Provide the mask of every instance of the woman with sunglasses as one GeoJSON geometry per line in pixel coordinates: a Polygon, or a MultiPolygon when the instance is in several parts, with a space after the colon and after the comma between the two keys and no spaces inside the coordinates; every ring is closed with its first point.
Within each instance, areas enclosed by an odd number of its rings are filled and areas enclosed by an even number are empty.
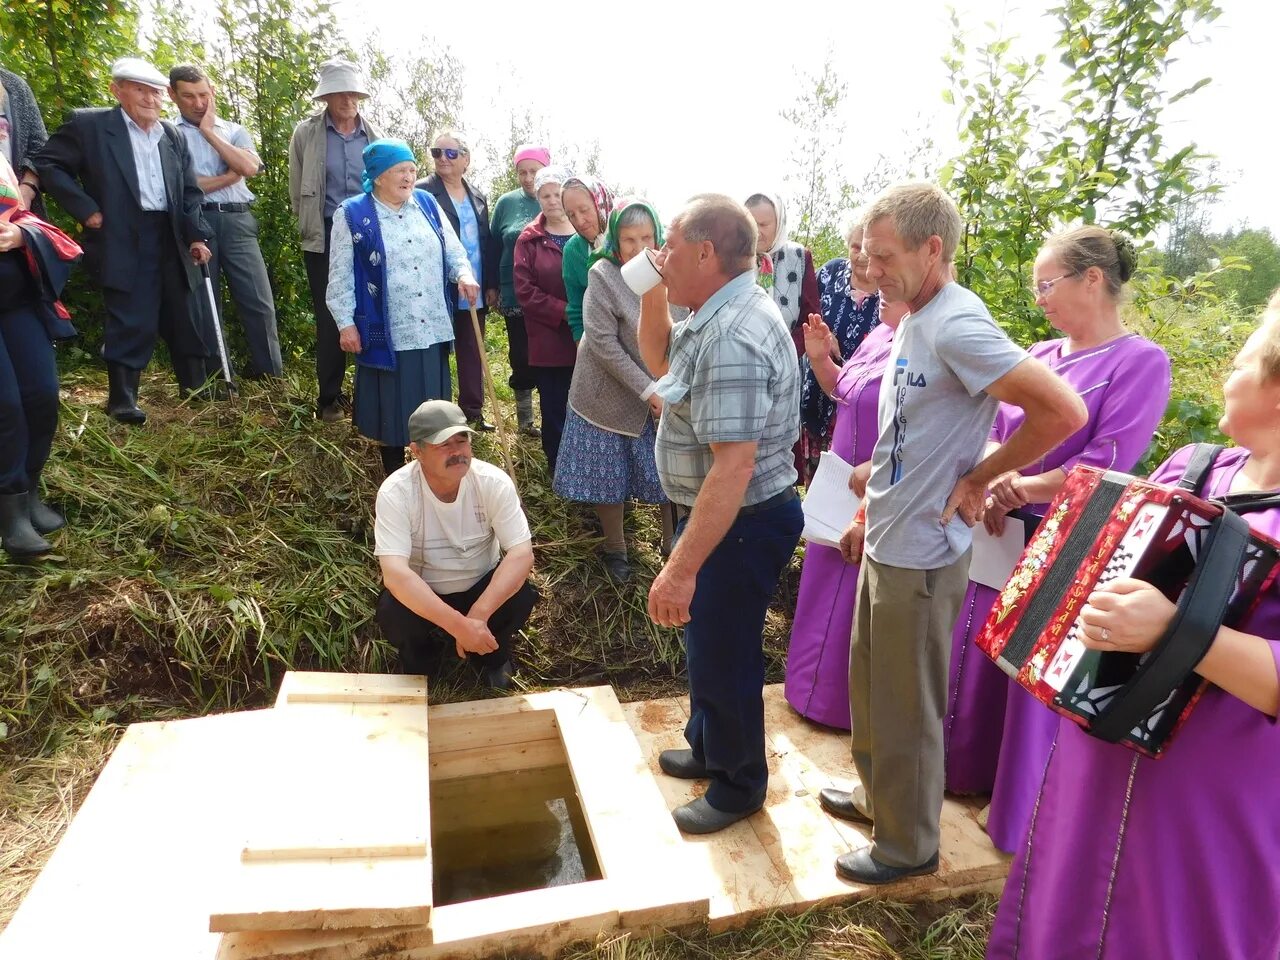
{"type": "MultiPolygon", "coordinates": [[[[984,524],[993,535],[1002,532],[1006,515],[1015,510],[1038,519],[1061,487],[1070,469],[1080,464],[1123,472],[1131,471],[1148,448],[1167,405],[1170,392],[1170,363],[1163,348],[1126,329],[1119,312],[1123,288],[1135,269],[1135,253],[1131,242],[1119,233],[1089,225],[1053,236],[1042,248],[1034,265],[1035,299],[1050,323],[1066,336],[1033,345],[1029,351],[1070,384],[1084,400],[1090,417],[1086,425],[1041,459],[1020,471],[1000,476],[990,486],[984,524]]],[[[1058,716],[1012,682],[974,644],[998,593],[993,588],[971,582],[954,630],[947,715],[944,722],[948,790],[958,793],[994,793],[987,828],[996,846],[1012,852],[1025,833],[1058,716]]],[[[990,441],[998,445],[1021,424],[1020,410],[1001,404],[990,441]]]]}
{"type": "MultiPolygon", "coordinates": [[[[1035,813],[1010,869],[986,954],[989,960],[1127,960],[1131,958],[1272,960],[1280,955],[1280,821],[1274,811],[1280,777],[1280,583],[1272,581],[1238,629],[1220,627],[1195,672],[1208,683],[1198,703],[1159,759],[1088,736],[1072,721],[1040,707],[1054,721],[1051,747],[1035,778],[1035,813]]],[[[1280,297],[1273,295],[1260,323],[1237,356],[1224,386],[1220,430],[1237,445],[1218,452],[1198,488],[1202,497],[1227,500],[1256,534],[1280,536],[1280,297]]],[[[1091,648],[1140,656],[1151,650],[1169,627],[1176,608],[1159,590],[1136,579],[1119,579],[1092,593],[1082,610],[1083,640],[1091,648]]],[[[1152,480],[1176,484],[1188,471],[1194,447],[1184,447],[1154,471],[1152,480]]]]}
{"type": "Polygon", "coordinates": [[[498,274],[497,251],[491,240],[488,203],[485,195],[465,178],[471,156],[467,139],[457,130],[445,129],[435,135],[430,150],[434,173],[418,182],[417,187],[431,194],[449,221],[466,251],[477,283],[485,293],[485,299],[471,304],[454,289],[456,304],[453,319],[454,343],[458,385],[458,404],[474,429],[488,432],[495,428],[483,418],[484,384],[480,355],[470,314],[470,306],[476,307],[482,335],[488,308],[498,302],[498,274]]]}
{"type": "Polygon", "coordinates": [[[500,309],[507,327],[509,363],[512,371],[508,383],[515,395],[519,430],[524,435],[536,438],[541,435],[533,416],[533,391],[536,385],[529,365],[527,332],[523,312],[515,293],[513,273],[515,247],[522,231],[541,212],[534,190],[534,180],[538,172],[551,164],[550,152],[545,146],[534,144],[520,144],[514,153],[513,164],[518,186],[500,197],[494,205],[490,227],[492,257],[498,264],[499,303],[489,305],[500,309]]]}
{"type": "Polygon", "coordinates": [[[554,477],[576,356],[576,347],[567,322],[567,297],[563,275],[563,251],[570,239],[576,235],[561,203],[562,185],[570,177],[562,169],[547,167],[539,171],[534,182],[534,191],[542,213],[521,232],[515,248],[513,275],[516,295],[525,318],[531,372],[538,390],[542,427],[542,446],[547,460],[549,476],[554,477]]]}
{"type": "MultiPolygon", "coordinates": [[[[798,713],[818,723],[846,730],[850,727],[848,663],[860,565],[847,562],[838,548],[810,541],[806,543],[787,660],[784,689],[787,700],[798,713]]],[[[854,281],[868,298],[875,298],[878,323],[840,367],[833,358],[838,352],[838,339],[823,315],[812,314],[804,328],[806,354],[817,386],[836,408],[831,437],[831,451],[853,466],[869,461],[879,433],[878,404],[880,386],[898,326],[906,312],[906,304],[879,302],[875,284],[865,276],[866,259],[861,257],[853,262],[854,281]]]]}

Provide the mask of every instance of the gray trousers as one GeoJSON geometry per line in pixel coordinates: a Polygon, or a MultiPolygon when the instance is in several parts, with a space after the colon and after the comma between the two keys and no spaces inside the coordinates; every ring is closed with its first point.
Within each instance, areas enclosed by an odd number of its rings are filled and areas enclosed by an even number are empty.
{"type": "Polygon", "coordinates": [[[927,571],[886,566],[865,556],[861,566],[849,664],[852,758],[862,783],[853,800],[874,820],[872,856],[883,864],[901,867],[921,865],[938,851],[944,787],[943,721],[947,703],[949,666],[953,627],[968,584],[969,551],[952,564],[927,571]]]}
{"type": "MultiPolygon", "coordinates": [[[[283,372],[273,297],[268,275],[258,242],[258,224],[252,212],[232,212],[204,210],[204,216],[214,234],[210,246],[213,255],[209,268],[221,313],[221,294],[220,277],[224,274],[248,343],[253,376],[280,376],[283,372]]],[[[207,315],[209,311],[207,294],[202,284],[195,292],[201,302],[201,313],[207,315]]]]}

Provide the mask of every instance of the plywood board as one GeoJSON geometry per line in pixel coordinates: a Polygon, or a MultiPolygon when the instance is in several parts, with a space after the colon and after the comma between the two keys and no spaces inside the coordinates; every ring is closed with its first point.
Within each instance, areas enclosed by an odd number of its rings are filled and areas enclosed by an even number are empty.
{"type": "Polygon", "coordinates": [[[264,711],[130,726],[52,856],[0,939],[0,956],[7,960],[81,960],[88,957],[117,957],[132,960],[209,960],[217,950],[219,936],[208,932],[208,894],[237,867],[236,835],[251,818],[260,801],[251,784],[240,777],[242,752],[250,745],[264,711]]]}
{"type": "Polygon", "coordinates": [[[263,713],[243,762],[259,799],[258,813],[235,848],[242,862],[209,903],[211,931],[313,929],[429,923],[431,900],[431,879],[427,721],[424,707],[417,723],[327,711],[279,709],[263,713]]]}

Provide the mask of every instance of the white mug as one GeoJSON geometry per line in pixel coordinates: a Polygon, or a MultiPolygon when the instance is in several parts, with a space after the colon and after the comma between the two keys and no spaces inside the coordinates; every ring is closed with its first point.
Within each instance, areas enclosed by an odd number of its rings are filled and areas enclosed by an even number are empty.
{"type": "Polygon", "coordinates": [[[663,279],[654,262],[655,251],[645,247],[635,256],[621,267],[621,274],[628,287],[640,297],[656,286],[663,279]]]}

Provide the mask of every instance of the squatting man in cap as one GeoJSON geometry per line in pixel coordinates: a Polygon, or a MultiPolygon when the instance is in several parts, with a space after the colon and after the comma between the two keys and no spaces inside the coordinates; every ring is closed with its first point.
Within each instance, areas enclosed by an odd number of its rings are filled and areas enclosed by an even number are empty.
{"type": "Polygon", "coordinates": [[[376,619],[388,642],[397,649],[404,673],[430,675],[448,648],[477,665],[487,686],[501,690],[510,686],[512,639],[527,621],[539,596],[528,578],[533,566],[532,536],[513,481],[501,469],[472,457],[471,430],[461,409],[450,401],[432,400],[421,404],[408,419],[410,462],[388,476],[379,490],[376,506],[375,555],[379,558],[384,586],[377,605],[376,619]]]}
{"type": "Polygon", "coordinates": [[[84,266],[103,293],[107,315],[102,352],[109,374],[108,414],[117,420],[138,425],[147,417],[136,403],[140,374],[150,361],[158,333],[168,344],[179,388],[184,395],[201,387],[212,370],[216,339],[204,315],[189,310],[190,295],[202,282],[198,266],[210,260],[209,228],[201,213],[202,196],[185,137],[160,117],[169,81],[151,65],[139,58],[125,57],[112,64],[110,90],[120,106],[76,110],[31,160],[45,191],[87,229],[77,238],[85,251],[84,266]]]}

